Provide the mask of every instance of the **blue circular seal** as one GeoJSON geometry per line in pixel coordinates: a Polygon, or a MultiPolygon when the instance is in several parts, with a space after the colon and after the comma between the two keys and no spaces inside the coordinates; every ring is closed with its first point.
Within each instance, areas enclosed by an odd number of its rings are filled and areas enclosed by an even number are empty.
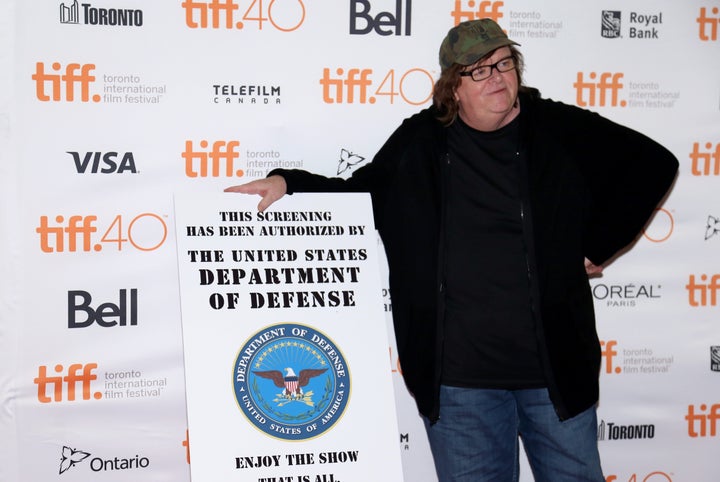
{"type": "Polygon", "coordinates": [[[250,422],[268,435],[285,440],[303,440],[315,437],[330,429],[342,416],[347,405],[350,393],[350,380],[348,367],[340,350],[326,335],[308,326],[287,323],[269,326],[251,336],[240,349],[234,364],[233,382],[235,398],[241,410],[250,422]]]}

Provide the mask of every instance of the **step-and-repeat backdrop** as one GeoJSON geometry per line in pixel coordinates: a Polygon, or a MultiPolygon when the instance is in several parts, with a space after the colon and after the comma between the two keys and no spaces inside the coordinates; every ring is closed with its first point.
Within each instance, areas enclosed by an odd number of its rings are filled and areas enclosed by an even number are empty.
{"type": "MultiPolygon", "coordinates": [[[[179,289],[172,199],[175,192],[217,193],[227,186],[262,177],[274,167],[300,168],[343,178],[368,161],[402,119],[429,104],[433,82],[438,75],[437,48],[448,29],[462,20],[492,16],[519,42],[526,57],[526,80],[548,97],[587,108],[651,135],[674,152],[682,164],[676,185],[634,246],[592,281],[603,353],[598,438],[608,482],[710,482],[718,479],[720,426],[720,3],[716,0],[635,0],[626,2],[547,0],[157,0],[40,0],[29,2],[1,0],[0,25],[0,481],[188,481],[190,476],[179,289]]],[[[423,427],[401,380],[402,363],[391,340],[386,362],[394,381],[404,480],[435,481],[423,427]]],[[[392,299],[383,281],[387,331],[392,338],[392,299]]],[[[522,481],[533,480],[524,462],[522,481]]]]}

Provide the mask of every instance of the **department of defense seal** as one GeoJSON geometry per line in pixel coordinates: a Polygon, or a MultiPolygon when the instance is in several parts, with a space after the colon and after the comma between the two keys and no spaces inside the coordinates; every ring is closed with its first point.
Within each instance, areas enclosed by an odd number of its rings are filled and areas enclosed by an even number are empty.
{"type": "Polygon", "coordinates": [[[342,416],[347,405],[350,393],[350,379],[348,367],[340,350],[326,335],[308,326],[287,323],[269,326],[251,336],[240,349],[234,364],[233,382],[235,397],[240,408],[250,422],[268,435],[285,440],[303,440],[320,435],[331,428],[342,416]]]}

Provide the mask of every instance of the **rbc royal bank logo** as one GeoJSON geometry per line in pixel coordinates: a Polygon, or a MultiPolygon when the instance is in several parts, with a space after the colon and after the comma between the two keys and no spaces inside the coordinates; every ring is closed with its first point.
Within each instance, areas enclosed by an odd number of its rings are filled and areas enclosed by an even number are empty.
{"type": "Polygon", "coordinates": [[[621,35],[621,11],[613,11],[603,10],[602,12],[601,33],[602,37],[609,38],[619,38],[621,35]]]}
{"type": "Polygon", "coordinates": [[[350,395],[350,383],[348,367],[340,350],[326,335],[307,326],[295,324],[280,324],[268,327],[249,338],[240,350],[234,365],[234,388],[236,400],[241,410],[251,423],[270,436],[286,440],[302,440],[315,437],[330,429],[343,415],[350,395]]]}

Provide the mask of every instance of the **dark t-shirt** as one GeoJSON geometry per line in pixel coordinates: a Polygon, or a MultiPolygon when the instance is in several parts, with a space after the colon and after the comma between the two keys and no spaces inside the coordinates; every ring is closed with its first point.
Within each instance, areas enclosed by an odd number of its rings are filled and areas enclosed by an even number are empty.
{"type": "Polygon", "coordinates": [[[473,129],[458,119],[449,129],[450,160],[446,234],[445,274],[446,304],[442,383],[455,386],[511,389],[540,387],[545,385],[539,358],[534,324],[530,306],[530,291],[526,252],[522,230],[519,164],[522,160],[519,148],[519,118],[495,132],[482,132],[473,129]]]}

